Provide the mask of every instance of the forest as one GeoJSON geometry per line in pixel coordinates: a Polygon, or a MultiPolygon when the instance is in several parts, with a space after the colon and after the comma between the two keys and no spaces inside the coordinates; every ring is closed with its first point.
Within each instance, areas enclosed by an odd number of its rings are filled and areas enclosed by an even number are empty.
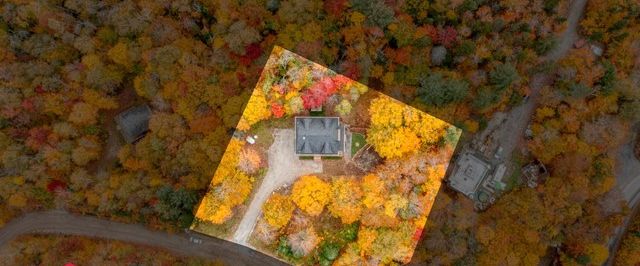
{"type": "Polygon", "coordinates": [[[34,264],[45,265],[63,265],[68,266],[93,264],[94,265],[116,265],[113,263],[136,265],[199,265],[222,266],[221,262],[213,262],[198,258],[180,257],[165,251],[160,251],[155,248],[135,245],[118,241],[96,239],[74,236],[25,235],[15,239],[3,248],[7,252],[13,255],[13,263],[21,265],[30,265],[34,264]]]}
{"type": "Polygon", "coordinates": [[[535,189],[517,185],[486,212],[475,212],[469,199],[445,191],[438,193],[412,261],[431,264],[464,265],[495,263],[506,265],[534,265],[554,254],[565,265],[601,264],[608,257],[607,240],[628,209],[612,198],[617,163],[614,152],[640,117],[640,97],[637,74],[640,66],[640,4],[627,0],[589,0],[578,31],[583,41],[556,63],[545,62],[545,54],[557,45],[557,37],[565,28],[570,0],[431,0],[335,0],[321,1],[127,0],[123,1],[73,0],[30,1],[8,0],[0,4],[0,225],[26,212],[55,208],[120,221],[143,224],[156,229],[177,231],[192,224],[199,199],[203,197],[222,157],[236,125],[273,47],[278,45],[465,130],[461,141],[484,128],[494,113],[520,105],[524,96],[530,95],[534,74],[550,76],[549,84],[542,89],[531,127],[534,136],[523,145],[550,169],[550,179],[535,189]],[[153,110],[147,135],[133,145],[109,138],[118,134],[112,119],[116,114],[137,103],[148,103],[153,110]],[[604,48],[601,55],[593,54],[591,43],[604,48]]]}
{"type": "Polygon", "coordinates": [[[406,263],[410,261],[445,173],[446,167],[460,135],[460,130],[443,121],[376,91],[280,47],[275,46],[251,95],[209,187],[197,210],[192,230],[252,247],[297,265],[337,265],[406,263]],[[280,148],[294,150],[294,139],[278,140],[278,135],[288,131],[292,133],[297,117],[336,117],[346,126],[340,138],[348,139],[351,133],[365,135],[364,144],[352,151],[353,143],[346,140],[339,155],[319,158],[321,171],[309,172],[305,156],[283,156],[288,153],[280,148]],[[372,154],[379,159],[366,168],[358,164],[365,160],[363,154],[372,154]],[[279,170],[280,165],[301,171],[290,172],[279,170]],[[273,188],[268,185],[274,183],[283,185],[273,188]],[[245,238],[245,229],[252,235],[245,238]],[[256,209],[262,212],[252,216],[256,209]]]}

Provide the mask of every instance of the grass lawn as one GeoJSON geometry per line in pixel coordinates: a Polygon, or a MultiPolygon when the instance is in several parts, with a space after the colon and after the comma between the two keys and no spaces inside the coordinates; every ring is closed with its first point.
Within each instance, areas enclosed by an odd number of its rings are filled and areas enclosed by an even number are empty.
{"type": "Polygon", "coordinates": [[[310,111],[310,116],[325,116],[325,114],[324,109],[320,111],[310,111]]]}
{"type": "Polygon", "coordinates": [[[214,224],[210,222],[195,219],[190,229],[197,232],[207,235],[219,238],[226,239],[230,238],[233,234],[243,215],[234,215],[230,220],[222,224],[214,224]]]}
{"type": "Polygon", "coordinates": [[[366,145],[366,140],[364,135],[360,133],[352,133],[351,153],[352,156],[364,146],[366,145]]]}
{"type": "Polygon", "coordinates": [[[505,183],[506,183],[505,191],[509,191],[521,185],[522,184],[521,177],[522,173],[520,167],[516,167],[513,172],[507,179],[505,183]]]}
{"type": "Polygon", "coordinates": [[[248,132],[248,135],[253,136],[257,136],[256,145],[265,153],[270,147],[274,140],[273,133],[273,129],[278,128],[293,128],[293,121],[290,119],[271,119],[267,120],[261,121],[254,125],[252,127],[248,132]]]}
{"type": "Polygon", "coordinates": [[[513,171],[511,175],[507,177],[506,182],[505,181],[506,185],[505,191],[509,191],[523,184],[522,179],[521,180],[522,173],[521,169],[524,164],[524,160],[523,156],[519,154],[515,154],[513,157],[514,163],[514,167],[513,171]]]}

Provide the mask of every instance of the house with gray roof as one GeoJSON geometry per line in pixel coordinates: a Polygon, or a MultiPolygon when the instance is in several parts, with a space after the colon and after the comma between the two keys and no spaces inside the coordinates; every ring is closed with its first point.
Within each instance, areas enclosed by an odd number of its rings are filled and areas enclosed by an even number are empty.
{"type": "Polygon", "coordinates": [[[477,197],[477,193],[483,180],[490,174],[491,166],[488,162],[471,153],[462,153],[456,162],[451,176],[449,179],[449,183],[451,187],[468,197],[473,199],[477,197]]]}
{"type": "Polygon", "coordinates": [[[116,116],[115,119],[116,124],[124,139],[128,143],[132,143],[142,138],[146,134],[149,129],[149,122],[151,114],[151,110],[149,106],[145,104],[141,105],[132,107],[121,113],[116,116]]]}
{"type": "Polygon", "coordinates": [[[345,127],[340,121],[339,117],[295,117],[295,153],[300,156],[343,156],[345,149],[345,127]]]}
{"type": "Polygon", "coordinates": [[[483,210],[495,202],[497,196],[505,189],[506,185],[503,180],[506,170],[506,166],[502,163],[497,163],[486,158],[480,154],[469,150],[465,150],[459,155],[454,165],[448,180],[450,187],[460,192],[474,201],[476,210],[483,210]]]}

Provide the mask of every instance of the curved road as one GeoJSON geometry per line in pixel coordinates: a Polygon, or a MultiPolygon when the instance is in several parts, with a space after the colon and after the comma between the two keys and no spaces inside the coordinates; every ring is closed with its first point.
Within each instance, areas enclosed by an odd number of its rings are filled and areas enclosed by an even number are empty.
{"type": "Polygon", "coordinates": [[[246,247],[215,238],[198,235],[198,238],[203,239],[202,244],[196,244],[189,241],[190,234],[171,234],[164,232],[154,231],[137,224],[127,224],[72,214],[64,211],[45,211],[41,212],[29,213],[13,220],[0,229],[0,246],[4,246],[19,235],[37,233],[75,235],[117,240],[162,248],[179,255],[188,256],[196,256],[216,260],[229,265],[287,265],[282,262],[246,247]]]}

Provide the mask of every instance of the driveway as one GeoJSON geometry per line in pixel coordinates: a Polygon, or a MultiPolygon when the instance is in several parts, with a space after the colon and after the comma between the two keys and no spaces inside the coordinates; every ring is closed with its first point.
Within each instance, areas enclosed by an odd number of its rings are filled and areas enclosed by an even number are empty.
{"type": "MultiPolygon", "coordinates": [[[[127,224],[91,217],[72,214],[62,211],[45,211],[41,212],[29,213],[8,223],[0,229],[0,247],[8,244],[11,240],[20,235],[38,233],[53,234],[76,235],[117,240],[161,248],[182,256],[196,256],[220,261],[226,265],[286,265],[276,259],[253,250],[221,239],[196,235],[203,240],[201,245],[189,242],[190,235],[182,233],[178,234],[171,234],[164,232],[151,230],[139,224],[127,224]]],[[[12,254],[0,253],[0,261],[10,260],[12,254]]]]}
{"type": "Polygon", "coordinates": [[[640,162],[635,157],[633,153],[633,148],[636,137],[633,133],[628,141],[618,149],[616,161],[617,161],[616,168],[616,182],[618,186],[622,191],[625,199],[631,207],[635,206],[640,198],[640,162]]]}
{"type": "Polygon", "coordinates": [[[549,52],[546,56],[546,60],[557,61],[565,56],[572,46],[579,38],[578,31],[578,25],[583,14],[587,1],[588,0],[573,0],[569,8],[569,12],[567,20],[567,24],[568,24],[566,29],[558,40],[553,50],[549,52]]]}
{"type": "MultiPolygon", "coordinates": [[[[532,76],[529,82],[531,93],[529,99],[519,106],[513,108],[507,113],[498,112],[494,114],[489,124],[494,126],[489,126],[475,138],[478,143],[482,145],[487,145],[488,148],[484,155],[492,154],[498,147],[503,148],[500,156],[504,159],[509,170],[505,176],[510,176],[512,170],[516,166],[512,159],[515,150],[520,144],[524,143],[524,133],[538,104],[541,89],[545,86],[549,84],[551,80],[548,74],[539,73],[532,76]]],[[[586,4],[586,0],[574,0],[571,4],[568,16],[568,25],[566,29],[558,39],[557,43],[553,49],[543,59],[550,62],[556,62],[565,56],[579,37],[577,31],[578,25],[586,4]]]]}
{"type": "Polygon", "coordinates": [[[311,160],[301,160],[294,154],[294,133],[293,129],[273,129],[274,141],[268,151],[268,170],[259,188],[255,194],[247,210],[231,240],[236,243],[248,246],[247,241],[252,232],[257,220],[261,214],[261,208],[263,204],[273,191],[279,188],[290,184],[300,176],[305,174],[322,172],[322,163],[311,160]]]}
{"type": "Polygon", "coordinates": [[[612,265],[620,245],[622,239],[626,233],[629,226],[634,219],[638,219],[638,213],[640,210],[640,186],[640,163],[633,154],[633,148],[634,142],[638,133],[638,129],[634,127],[633,132],[626,143],[619,147],[616,153],[616,189],[621,191],[622,196],[626,201],[631,211],[625,218],[622,225],[615,229],[614,233],[609,240],[610,256],[605,265],[612,265]]]}

